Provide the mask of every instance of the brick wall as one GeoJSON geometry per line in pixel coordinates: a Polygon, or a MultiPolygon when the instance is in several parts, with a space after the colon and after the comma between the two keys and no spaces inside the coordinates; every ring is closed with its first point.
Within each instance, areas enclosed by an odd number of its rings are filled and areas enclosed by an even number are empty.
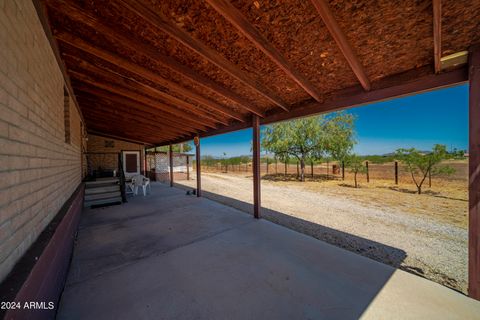
{"type": "Polygon", "coordinates": [[[118,157],[115,153],[119,153],[122,151],[140,151],[140,165],[142,173],[144,169],[144,147],[143,145],[110,138],[90,134],[88,135],[87,150],[88,154],[87,154],[89,170],[97,170],[100,166],[102,169],[113,170],[118,168],[118,157]]]}
{"type": "Polygon", "coordinates": [[[64,82],[55,58],[32,3],[30,0],[0,0],[0,189],[0,282],[4,279],[18,260],[56,214],[81,181],[81,119],[72,99],[68,99],[70,119],[70,143],[65,143],[64,100],[64,82]]]}

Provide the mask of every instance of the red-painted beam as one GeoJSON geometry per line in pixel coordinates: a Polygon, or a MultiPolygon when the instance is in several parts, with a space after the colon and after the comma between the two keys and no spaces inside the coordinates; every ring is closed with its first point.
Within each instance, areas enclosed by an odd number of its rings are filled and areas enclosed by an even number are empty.
{"type": "Polygon", "coordinates": [[[260,217],[261,201],[260,171],[260,123],[258,115],[252,115],[253,139],[253,182],[254,204],[254,217],[258,219],[260,217]]]}
{"type": "Polygon", "coordinates": [[[197,135],[195,143],[196,149],[196,170],[197,188],[196,192],[198,198],[199,197],[201,196],[201,162],[200,143],[200,139],[197,135]]]}
{"type": "Polygon", "coordinates": [[[169,147],[169,157],[170,175],[170,187],[173,187],[174,182],[173,173],[173,157],[172,144],[170,144],[169,147]]]}
{"type": "Polygon", "coordinates": [[[469,240],[468,287],[468,292],[469,296],[480,301],[480,45],[471,48],[469,55],[469,151],[469,240]]]}

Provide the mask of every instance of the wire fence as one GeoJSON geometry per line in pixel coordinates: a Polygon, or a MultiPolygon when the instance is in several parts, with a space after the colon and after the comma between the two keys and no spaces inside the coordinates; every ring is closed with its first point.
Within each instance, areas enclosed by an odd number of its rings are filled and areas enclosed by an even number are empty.
{"type": "MultiPolygon", "coordinates": [[[[413,183],[411,175],[406,166],[400,162],[389,162],[380,164],[376,163],[368,163],[368,171],[364,173],[358,174],[358,178],[369,182],[377,180],[389,180],[395,183],[413,183]]],[[[307,163],[305,166],[305,177],[321,179],[321,178],[338,179],[345,177],[345,179],[353,179],[353,174],[348,167],[342,170],[342,164],[337,162],[328,162],[312,165],[307,163]]],[[[261,175],[277,175],[300,176],[300,164],[287,164],[274,161],[270,163],[261,163],[260,168],[261,175]]],[[[231,164],[215,163],[213,164],[202,164],[202,172],[240,174],[252,174],[252,163],[231,164]]],[[[434,176],[430,179],[435,179],[439,178],[460,181],[468,181],[468,163],[464,162],[448,162],[442,163],[454,168],[456,172],[447,176],[434,176]]]]}

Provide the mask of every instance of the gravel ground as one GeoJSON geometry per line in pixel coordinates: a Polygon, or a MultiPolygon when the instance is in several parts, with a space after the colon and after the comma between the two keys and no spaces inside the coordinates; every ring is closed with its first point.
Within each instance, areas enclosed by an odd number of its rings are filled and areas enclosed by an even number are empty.
{"type": "MultiPolygon", "coordinates": [[[[306,190],[300,186],[279,186],[270,181],[262,181],[262,217],[269,220],[354,252],[427,278],[465,293],[467,286],[467,230],[463,228],[432,219],[426,219],[413,215],[398,208],[382,207],[380,203],[363,204],[343,196],[334,196],[306,190]]],[[[202,177],[202,187],[204,196],[251,213],[253,200],[251,176],[204,173],[202,177]]],[[[192,180],[178,182],[183,185],[194,187],[196,182],[192,180]]]]}

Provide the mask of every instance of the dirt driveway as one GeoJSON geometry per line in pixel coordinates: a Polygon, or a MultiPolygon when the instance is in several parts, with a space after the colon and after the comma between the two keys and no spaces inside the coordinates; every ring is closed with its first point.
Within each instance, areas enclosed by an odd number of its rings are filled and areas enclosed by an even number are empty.
{"type": "MultiPolygon", "coordinates": [[[[444,214],[451,211],[442,197],[429,199],[428,210],[438,209],[444,213],[426,215],[411,209],[421,206],[422,199],[417,195],[405,194],[384,188],[371,189],[380,197],[406,198],[398,205],[383,201],[360,201],[351,196],[357,189],[339,187],[337,182],[331,185],[324,185],[326,192],[312,188],[312,184],[304,183],[281,183],[262,179],[262,217],[272,221],[346,249],[385,263],[425,277],[460,291],[466,292],[467,258],[467,231],[463,223],[449,223],[444,214]]],[[[252,211],[252,177],[247,175],[238,175],[211,173],[202,173],[202,185],[204,196],[248,212],[252,211]]],[[[192,180],[178,182],[185,186],[194,187],[196,182],[192,180]]],[[[460,209],[466,204],[458,203],[460,209]]]]}

